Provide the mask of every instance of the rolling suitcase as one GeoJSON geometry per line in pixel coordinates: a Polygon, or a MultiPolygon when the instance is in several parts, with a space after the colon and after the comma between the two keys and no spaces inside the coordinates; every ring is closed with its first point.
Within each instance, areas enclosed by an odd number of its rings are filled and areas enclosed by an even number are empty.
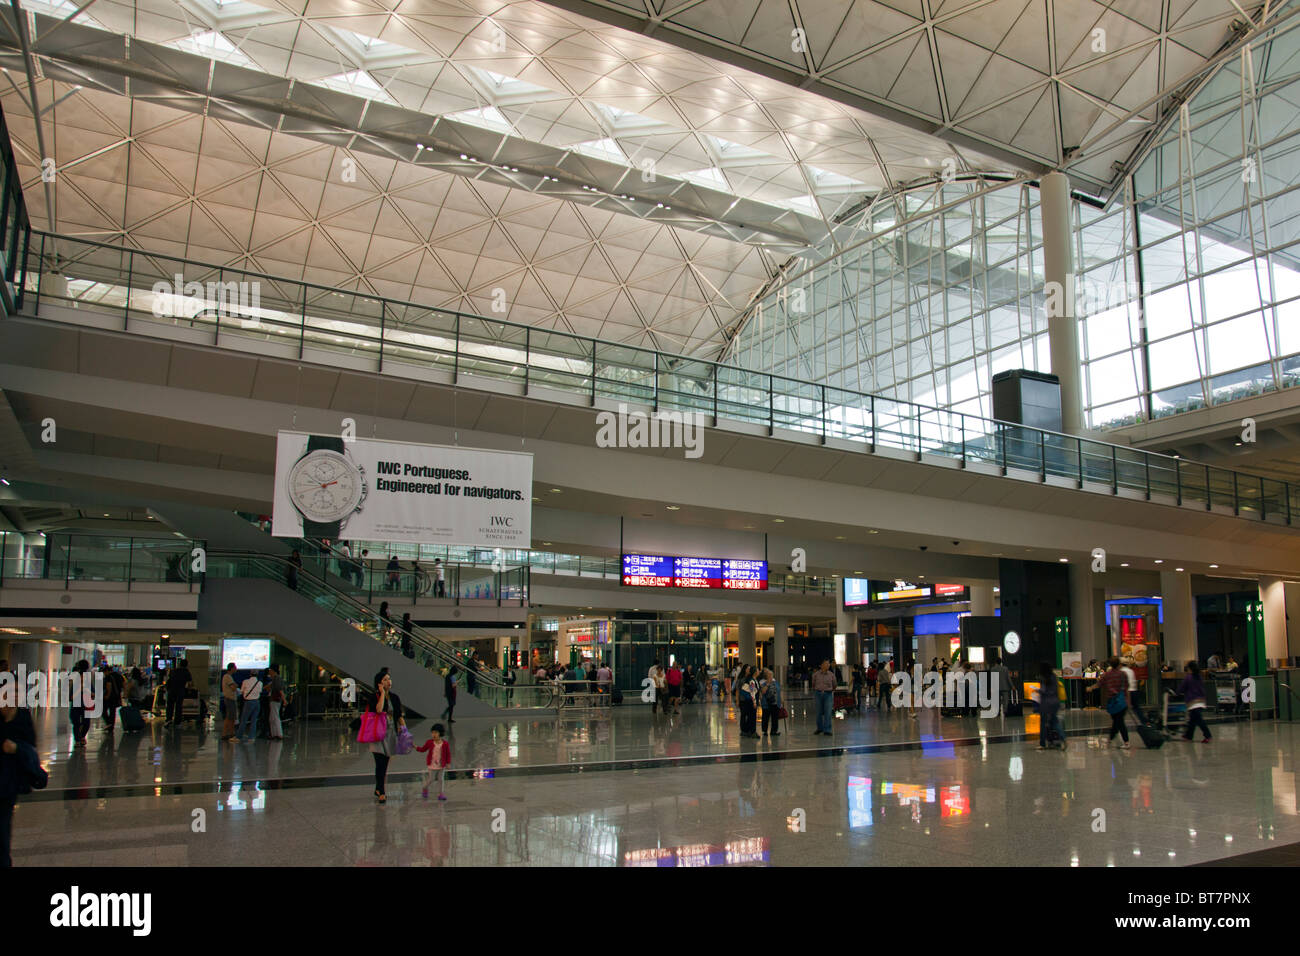
{"type": "Polygon", "coordinates": [[[1137,724],[1135,729],[1147,749],[1159,749],[1165,741],[1166,737],[1162,732],[1153,727],[1148,724],[1137,724]]]}
{"type": "Polygon", "coordinates": [[[620,705],[623,701],[623,694],[620,689],[614,688],[611,692],[610,698],[613,705],[620,705]]]}
{"type": "Polygon", "coordinates": [[[119,714],[124,732],[129,733],[142,732],[145,728],[143,717],[138,707],[133,704],[124,706],[119,709],[119,714]]]}

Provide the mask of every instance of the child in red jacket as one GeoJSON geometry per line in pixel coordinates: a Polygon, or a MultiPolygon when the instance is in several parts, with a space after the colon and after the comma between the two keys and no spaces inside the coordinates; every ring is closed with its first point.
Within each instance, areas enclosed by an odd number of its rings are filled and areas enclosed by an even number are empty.
{"type": "Polygon", "coordinates": [[[429,794],[429,785],[436,773],[439,790],[437,799],[445,801],[444,783],[446,768],[450,766],[451,751],[449,742],[443,739],[444,728],[441,723],[434,723],[430,729],[430,737],[425,743],[417,747],[416,751],[427,753],[427,764],[423,784],[422,797],[427,798],[429,794]]]}

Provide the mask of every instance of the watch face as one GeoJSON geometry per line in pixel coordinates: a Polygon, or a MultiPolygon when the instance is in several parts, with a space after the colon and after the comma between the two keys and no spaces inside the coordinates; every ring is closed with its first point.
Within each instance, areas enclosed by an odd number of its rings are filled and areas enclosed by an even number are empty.
{"type": "Polygon", "coordinates": [[[343,455],[335,451],[319,449],[312,452],[295,463],[288,476],[288,493],[294,504],[307,520],[319,523],[329,523],[342,520],[356,510],[362,495],[362,481],[359,469],[343,455]]]}
{"type": "Polygon", "coordinates": [[[1016,632],[1012,631],[1006,634],[1004,638],[1004,649],[1009,653],[1014,654],[1018,652],[1020,648],[1020,637],[1016,632]]]}

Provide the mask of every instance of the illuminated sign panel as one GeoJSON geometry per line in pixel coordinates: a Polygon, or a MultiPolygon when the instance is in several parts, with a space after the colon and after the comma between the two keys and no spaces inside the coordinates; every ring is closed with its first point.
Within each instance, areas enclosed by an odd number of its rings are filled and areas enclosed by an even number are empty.
{"type": "Polygon", "coordinates": [[[968,599],[967,586],[958,584],[920,584],[901,580],[885,581],[876,581],[860,578],[844,578],[843,583],[843,603],[846,608],[858,607],[868,605],[881,606],[929,600],[948,602],[964,601],[968,599]]]}
{"type": "Polygon", "coordinates": [[[668,588],[768,590],[768,566],[766,561],[758,560],[624,554],[622,558],[621,584],[631,586],[668,588]]]}

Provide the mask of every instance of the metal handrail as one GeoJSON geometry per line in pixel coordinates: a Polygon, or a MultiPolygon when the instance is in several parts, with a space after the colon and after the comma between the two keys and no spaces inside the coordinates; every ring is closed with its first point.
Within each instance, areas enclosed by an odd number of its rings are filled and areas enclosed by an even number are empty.
{"type": "MultiPolygon", "coordinates": [[[[972,456],[967,431],[977,438],[988,437],[988,451],[994,453],[1009,439],[1040,445],[1042,453],[1034,467],[1044,479],[1050,472],[1046,446],[1053,446],[1053,458],[1070,448],[1086,449],[1093,460],[1110,458],[1112,494],[1132,483],[1119,481],[1120,460],[1150,472],[1154,464],[1163,473],[1170,473],[1184,498],[1200,499],[1193,490],[1182,488],[1181,477],[1183,467],[1205,467],[1194,461],[1124,445],[959,412],[855,390],[804,381],[777,374],[595,338],[547,330],[547,338],[575,343],[568,351],[551,348],[538,351],[534,327],[504,319],[490,318],[357,291],[337,289],[289,278],[235,269],[166,254],[139,251],[96,241],[39,232],[40,246],[35,254],[38,276],[49,243],[52,249],[57,243],[106,250],[130,260],[124,274],[139,277],[133,265],[136,254],[157,262],[190,266],[212,273],[223,281],[255,279],[303,291],[301,329],[304,341],[308,324],[307,306],[312,292],[343,295],[373,303],[379,308],[380,324],[370,336],[332,328],[328,333],[361,348],[382,348],[391,329],[381,317],[403,309],[433,313],[454,320],[455,345],[449,348],[414,345],[417,350],[437,354],[454,363],[457,379],[467,362],[503,363],[505,358],[475,353],[475,347],[493,346],[519,352],[523,363],[510,356],[512,378],[520,365],[532,371],[535,356],[580,363],[590,368],[573,370],[538,365],[539,376],[523,375],[528,382],[551,373],[583,380],[577,391],[596,397],[598,381],[619,381],[600,374],[601,347],[632,361],[605,361],[605,368],[625,369],[644,381],[645,399],[658,407],[702,410],[710,401],[716,408],[721,388],[732,387],[766,392],[768,408],[754,420],[764,420],[772,432],[793,420],[808,423],[810,434],[821,433],[825,442],[832,396],[836,405],[873,409],[871,424],[854,425],[875,452],[881,434],[890,435],[895,429],[881,428],[875,402],[894,403],[903,445],[922,457],[926,452],[949,458],[984,460],[977,449],[972,456]],[[713,391],[696,396],[668,386],[661,379],[673,376],[675,367],[683,363],[701,372],[690,379],[713,391]],[[464,322],[480,323],[483,328],[504,333],[502,339],[466,340],[461,327],[464,322]],[[822,396],[820,422],[799,409],[802,402],[816,403],[815,395],[822,396]],[[933,412],[940,439],[927,441],[923,434],[926,416],[933,412]],[[723,380],[725,371],[743,384],[728,386],[723,380]],[[795,403],[778,412],[778,398],[795,403]],[[951,441],[941,437],[946,429],[953,437],[951,441]],[[960,427],[961,442],[954,437],[960,427]]],[[[1287,507],[1278,512],[1278,519],[1290,525],[1292,496],[1298,491],[1288,482],[1248,475],[1254,482],[1267,481],[1280,490],[1287,507]]],[[[1236,513],[1266,521],[1265,507],[1243,509],[1239,492],[1232,502],[1236,513]]],[[[260,316],[259,322],[268,326],[297,324],[260,316]]],[[[420,333],[453,336],[453,330],[414,329],[420,333]]],[[[730,405],[753,405],[742,394],[727,400],[730,405]]],[[[22,261],[25,278],[33,252],[28,245],[22,261]]],[[[1216,495],[1208,481],[1204,496],[1208,506],[1216,495]]],[[[129,285],[123,312],[131,314],[131,298],[129,285]]],[[[64,266],[77,259],[75,255],[54,260],[64,266]]],[[[1132,486],[1150,494],[1150,481],[1132,486]]],[[[1246,473],[1215,469],[1234,477],[1246,473]]],[[[566,384],[552,381],[549,386],[564,389],[566,384]]],[[[1081,457],[1079,482],[1085,481],[1081,457]]],[[[41,296],[38,277],[37,313],[41,296]]],[[[327,321],[348,321],[342,317],[327,321]]]]}

